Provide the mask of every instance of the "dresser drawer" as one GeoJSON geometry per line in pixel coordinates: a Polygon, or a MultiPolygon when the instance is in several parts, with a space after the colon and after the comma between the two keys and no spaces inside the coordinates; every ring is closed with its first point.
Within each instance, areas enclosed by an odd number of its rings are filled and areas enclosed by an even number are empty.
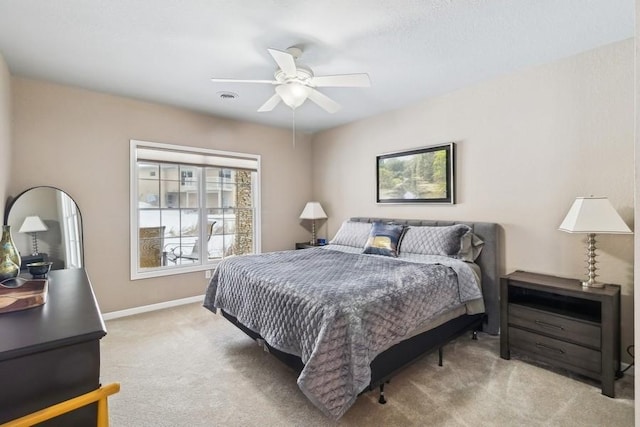
{"type": "Polygon", "coordinates": [[[576,368],[586,375],[591,375],[597,377],[601,371],[601,352],[552,338],[527,331],[517,328],[510,327],[509,330],[510,343],[514,349],[520,349],[527,353],[545,358],[549,360],[562,362],[558,365],[567,368],[576,368]]]}
{"type": "Polygon", "coordinates": [[[517,326],[565,340],[569,340],[578,344],[600,349],[601,339],[601,330],[599,325],[583,321],[576,320],[516,304],[509,304],[508,309],[509,325],[517,326]]]}

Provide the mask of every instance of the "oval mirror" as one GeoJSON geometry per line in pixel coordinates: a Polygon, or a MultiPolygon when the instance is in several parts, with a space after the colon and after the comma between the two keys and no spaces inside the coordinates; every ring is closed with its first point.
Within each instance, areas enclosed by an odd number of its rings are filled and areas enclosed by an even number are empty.
{"type": "Polygon", "coordinates": [[[76,203],[66,192],[53,187],[41,186],[26,190],[10,202],[5,214],[5,225],[9,225],[14,242],[22,257],[22,269],[30,262],[49,261],[53,263],[50,269],[82,268],[84,263],[83,256],[82,223],[81,215],[76,203]]]}

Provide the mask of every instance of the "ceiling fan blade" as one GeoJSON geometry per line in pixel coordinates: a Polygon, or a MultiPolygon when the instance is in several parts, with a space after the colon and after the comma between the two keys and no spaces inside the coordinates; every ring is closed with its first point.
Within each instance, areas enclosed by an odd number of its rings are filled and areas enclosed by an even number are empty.
{"type": "Polygon", "coordinates": [[[233,79],[215,78],[211,78],[212,83],[213,82],[230,83],[262,83],[275,84],[280,83],[274,80],[251,80],[233,79]]]}
{"type": "Polygon", "coordinates": [[[311,87],[308,96],[309,100],[310,99],[323,109],[330,113],[334,113],[338,111],[341,107],[339,104],[320,92],[312,88],[311,87]]]}
{"type": "Polygon", "coordinates": [[[371,83],[368,74],[364,73],[360,73],[358,74],[346,74],[338,75],[316,76],[311,79],[310,84],[316,87],[370,87],[371,83]]]}
{"type": "Polygon", "coordinates": [[[282,71],[289,77],[297,77],[297,70],[294,57],[290,53],[269,48],[268,50],[271,55],[282,71]]]}
{"type": "Polygon", "coordinates": [[[257,111],[260,112],[265,112],[273,110],[280,102],[281,101],[281,97],[276,93],[265,102],[257,111]]]}

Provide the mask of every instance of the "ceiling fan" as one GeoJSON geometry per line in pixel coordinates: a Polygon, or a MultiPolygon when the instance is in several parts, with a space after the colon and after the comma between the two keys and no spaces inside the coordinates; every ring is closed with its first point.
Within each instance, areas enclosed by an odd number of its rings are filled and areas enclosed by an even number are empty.
{"type": "Polygon", "coordinates": [[[371,82],[367,73],[315,76],[312,70],[307,66],[296,62],[303,52],[299,47],[290,47],[285,51],[274,49],[267,49],[277,64],[279,68],[274,75],[275,80],[247,80],[212,78],[212,82],[243,83],[263,83],[275,85],[275,94],[264,103],[257,111],[262,112],[271,111],[282,101],[289,107],[294,110],[309,99],[328,112],[333,114],[341,108],[339,104],[316,89],[320,87],[369,87],[371,82]]]}

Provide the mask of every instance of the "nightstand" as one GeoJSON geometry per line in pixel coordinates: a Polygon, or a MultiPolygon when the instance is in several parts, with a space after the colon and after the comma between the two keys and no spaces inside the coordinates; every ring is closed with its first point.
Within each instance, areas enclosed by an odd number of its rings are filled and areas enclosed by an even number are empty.
{"type": "Polygon", "coordinates": [[[27,268],[27,264],[31,263],[48,261],[48,255],[45,253],[39,253],[37,254],[33,254],[25,255],[21,256],[21,265],[20,270],[26,270],[27,268]]]}
{"type": "Polygon", "coordinates": [[[531,359],[574,372],[599,381],[604,395],[614,398],[614,380],[622,376],[620,369],[620,286],[608,284],[602,289],[581,287],[581,280],[517,271],[501,278],[501,331],[500,354],[503,359],[510,359],[512,353],[521,354],[531,359]]]}
{"type": "Polygon", "coordinates": [[[301,249],[306,249],[311,248],[318,247],[318,245],[313,245],[308,242],[301,242],[295,244],[295,248],[296,250],[301,249]]]}

